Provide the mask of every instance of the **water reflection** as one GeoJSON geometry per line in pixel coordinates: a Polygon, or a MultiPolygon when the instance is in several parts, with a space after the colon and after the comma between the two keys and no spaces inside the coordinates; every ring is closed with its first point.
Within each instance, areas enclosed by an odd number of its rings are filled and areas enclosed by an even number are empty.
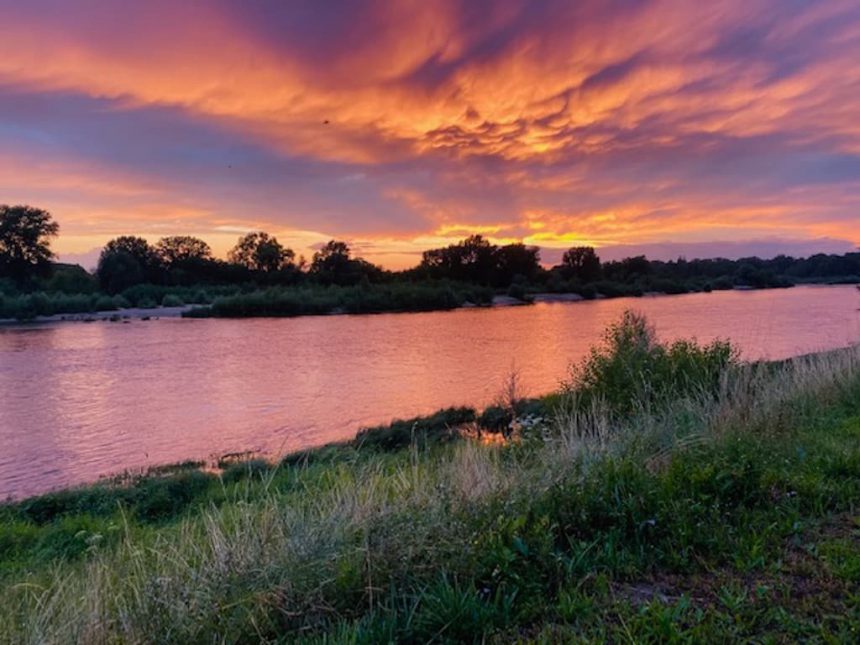
{"type": "Polygon", "coordinates": [[[94,323],[0,329],[0,496],[30,494],[130,468],[250,449],[278,453],[351,436],[359,426],[432,411],[453,404],[482,405],[493,401],[506,374],[515,366],[527,391],[535,394],[553,389],[566,375],[569,363],[580,359],[599,337],[603,328],[631,306],[649,315],[663,338],[696,337],[703,342],[718,337],[731,337],[749,358],[778,358],[860,341],[860,299],[853,287],[804,287],[781,291],[731,292],[669,297],[535,305],[531,307],[418,314],[245,320],[161,320],[128,324],[94,323]]]}

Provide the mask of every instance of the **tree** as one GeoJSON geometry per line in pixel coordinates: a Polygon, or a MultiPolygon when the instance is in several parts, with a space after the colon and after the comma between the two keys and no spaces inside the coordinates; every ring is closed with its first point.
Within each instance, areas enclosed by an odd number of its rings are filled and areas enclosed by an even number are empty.
{"type": "Polygon", "coordinates": [[[330,240],[313,255],[312,261],[310,269],[310,273],[319,276],[325,276],[334,277],[340,274],[344,274],[348,271],[351,259],[351,250],[347,243],[342,241],[330,240]]]}
{"type": "Polygon", "coordinates": [[[435,277],[446,278],[488,284],[494,282],[498,259],[498,248],[480,235],[473,235],[458,243],[444,248],[428,250],[423,253],[422,260],[420,267],[435,277]]]}
{"type": "Polygon", "coordinates": [[[109,293],[118,293],[129,287],[145,282],[145,275],[140,263],[135,257],[125,251],[112,251],[108,252],[102,251],[97,268],[97,277],[101,289],[109,293]]]}
{"type": "Polygon", "coordinates": [[[98,263],[97,274],[101,287],[108,292],[114,293],[143,282],[158,282],[161,277],[161,263],[158,255],[155,250],[144,238],[132,236],[122,236],[109,241],[102,250],[98,263]]]}
{"type": "Polygon", "coordinates": [[[160,239],[155,247],[155,251],[164,266],[171,267],[178,264],[184,264],[208,260],[212,258],[212,252],[209,244],[198,238],[187,236],[171,236],[160,239]]]}
{"type": "Polygon", "coordinates": [[[601,262],[593,247],[583,246],[580,247],[574,247],[565,252],[562,259],[562,271],[567,279],[576,278],[584,282],[591,282],[599,279],[601,275],[601,262]]]}
{"type": "Polygon", "coordinates": [[[159,262],[158,255],[153,247],[143,237],[129,236],[121,236],[109,241],[102,250],[102,255],[122,252],[126,253],[132,257],[145,269],[158,266],[159,262]]]}
{"type": "Polygon", "coordinates": [[[50,268],[50,262],[54,255],[50,248],[50,239],[58,234],[59,226],[47,211],[29,206],[20,205],[14,206],[0,205],[0,277],[8,277],[20,284],[28,278],[46,274],[50,268]]]}
{"type": "Polygon", "coordinates": [[[541,272],[539,248],[535,246],[527,246],[521,243],[516,243],[500,247],[497,253],[496,284],[500,286],[506,286],[511,284],[517,276],[530,281],[536,279],[541,272]]]}
{"type": "Polygon", "coordinates": [[[273,237],[264,232],[255,232],[246,235],[239,239],[236,245],[228,254],[230,262],[244,266],[254,271],[273,272],[292,266],[295,256],[294,251],[284,247],[273,237]]]}
{"type": "Polygon", "coordinates": [[[344,241],[330,240],[314,254],[310,267],[309,272],[316,280],[325,284],[351,285],[360,283],[364,278],[368,281],[378,279],[383,273],[379,267],[363,259],[352,259],[350,246],[344,241]]]}

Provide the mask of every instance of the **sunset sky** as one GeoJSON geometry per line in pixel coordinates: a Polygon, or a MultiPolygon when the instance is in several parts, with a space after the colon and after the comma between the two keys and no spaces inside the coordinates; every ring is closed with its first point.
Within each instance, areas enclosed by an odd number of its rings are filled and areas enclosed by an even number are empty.
{"type": "Polygon", "coordinates": [[[421,250],[479,232],[499,242],[519,240],[542,246],[550,262],[556,250],[583,243],[602,247],[604,258],[643,251],[654,257],[843,252],[860,245],[860,4],[857,0],[583,1],[562,0],[432,1],[210,0],[206,1],[0,0],[0,203],[25,203],[49,209],[62,226],[55,247],[62,257],[92,264],[93,250],[119,234],[140,234],[154,241],[164,235],[189,234],[205,238],[221,256],[243,231],[264,229],[305,255],[329,237],[349,240],[359,254],[391,268],[415,264],[421,250]]]}

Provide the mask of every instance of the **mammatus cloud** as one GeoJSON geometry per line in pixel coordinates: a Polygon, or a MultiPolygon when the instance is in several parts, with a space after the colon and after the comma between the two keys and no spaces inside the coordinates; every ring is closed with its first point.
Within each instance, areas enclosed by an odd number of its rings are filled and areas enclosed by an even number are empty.
{"type": "Polygon", "coordinates": [[[422,248],[473,232],[555,248],[582,242],[608,246],[760,242],[761,252],[780,239],[791,249],[860,244],[860,52],[860,7],[853,1],[730,0],[707,4],[659,0],[466,2],[245,2],[175,3],[159,0],[135,5],[95,0],[79,3],[0,0],[5,30],[0,45],[0,201],[34,203],[50,208],[63,226],[59,250],[83,253],[116,234],[198,234],[224,252],[242,228],[265,228],[305,250],[331,235],[348,238],[386,265],[408,264],[422,248]]]}

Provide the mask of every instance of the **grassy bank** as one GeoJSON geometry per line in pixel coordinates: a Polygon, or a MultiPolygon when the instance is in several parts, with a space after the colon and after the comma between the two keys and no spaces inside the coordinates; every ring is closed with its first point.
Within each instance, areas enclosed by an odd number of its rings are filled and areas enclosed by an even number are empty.
{"type": "Polygon", "coordinates": [[[361,284],[353,286],[335,286],[313,285],[260,288],[256,285],[188,287],[142,284],[129,288],[118,294],[41,292],[8,294],[0,293],[0,319],[30,320],[39,316],[95,313],[133,307],[146,309],[167,306],[198,305],[187,314],[192,317],[247,317],[312,315],[334,313],[368,313],[448,310],[468,304],[489,305],[495,293],[492,289],[475,285],[444,281],[422,283],[361,284]]]}
{"type": "Polygon", "coordinates": [[[37,317],[71,314],[82,314],[112,311],[132,307],[146,309],[154,309],[160,306],[174,307],[189,304],[205,305],[221,295],[239,293],[237,287],[213,287],[203,288],[158,286],[154,285],[138,285],[115,295],[109,295],[102,293],[66,293],[60,292],[4,293],[0,290],[0,319],[32,320],[37,317]]]}
{"type": "Polygon", "coordinates": [[[479,305],[487,305],[491,303],[493,295],[492,289],[471,285],[447,282],[368,284],[347,287],[333,286],[274,287],[267,289],[216,298],[209,307],[195,308],[186,314],[190,317],[278,317],[338,313],[360,314],[365,313],[430,311],[454,309],[468,303],[479,305]]]}
{"type": "MultiPolygon", "coordinates": [[[[576,281],[554,283],[549,285],[517,284],[500,291],[486,286],[446,280],[427,280],[410,282],[367,283],[349,286],[326,285],[311,283],[288,286],[267,286],[254,284],[181,286],[138,284],[112,296],[101,292],[71,293],[56,291],[37,291],[25,293],[4,290],[0,282],[0,319],[28,321],[38,317],[108,312],[128,308],[154,309],[160,306],[174,307],[192,304],[193,308],[184,314],[188,317],[219,317],[236,318],[259,317],[284,317],[338,313],[358,314],[392,312],[414,312],[448,310],[470,305],[489,306],[495,295],[505,295],[530,303],[537,293],[574,294],[588,300],[599,298],[640,297],[648,293],[681,294],[734,288],[731,283],[680,284],[656,280],[631,284],[605,281],[583,284],[576,281]]],[[[760,288],[771,288],[776,285],[767,285],[760,288]]]]}
{"type": "Polygon", "coordinates": [[[291,456],[276,465],[260,461],[228,463],[220,476],[199,472],[192,463],[171,476],[147,478],[122,487],[101,486],[28,500],[0,509],[0,642],[235,642],[538,641],[792,640],[856,641],[860,620],[860,556],[856,506],[860,491],[860,351],[853,349],[768,364],[741,364],[728,344],[660,346],[642,320],[628,316],[575,372],[562,392],[539,401],[519,402],[514,381],[497,406],[480,414],[465,408],[367,430],[352,442],[291,456]]]}

